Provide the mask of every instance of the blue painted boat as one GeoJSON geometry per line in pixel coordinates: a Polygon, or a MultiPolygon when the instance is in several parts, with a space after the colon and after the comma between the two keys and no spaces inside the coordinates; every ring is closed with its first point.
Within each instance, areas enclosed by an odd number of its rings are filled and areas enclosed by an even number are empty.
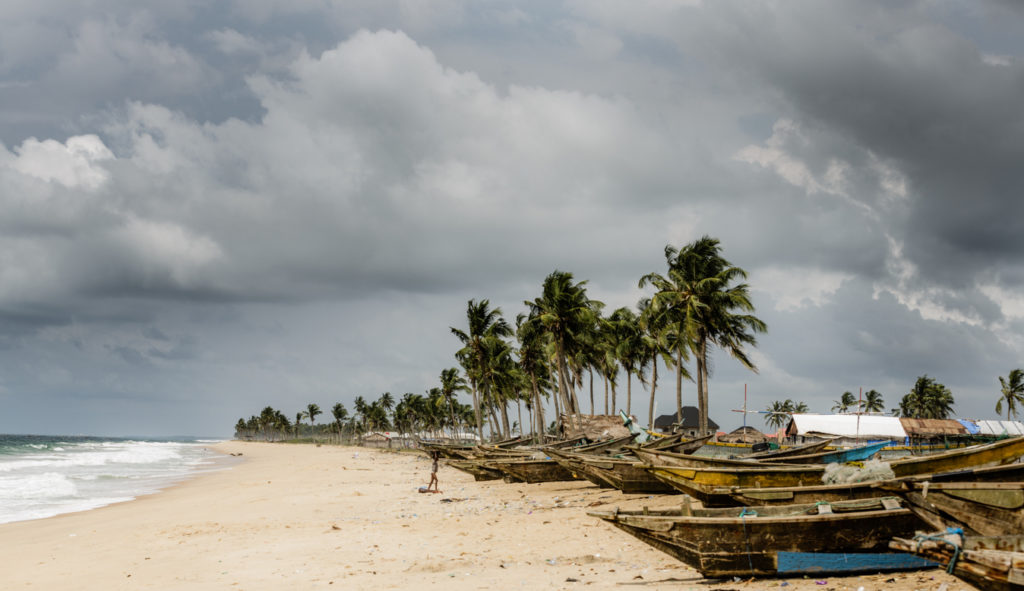
{"type": "Polygon", "coordinates": [[[910,554],[887,551],[889,540],[913,534],[923,524],[897,497],[887,497],[866,500],[770,507],[715,509],[686,509],[647,511],[604,511],[587,513],[605,521],[691,566],[707,577],[841,574],[921,569],[937,566],[935,562],[910,554]]]}
{"type": "Polygon", "coordinates": [[[889,445],[888,441],[851,448],[820,452],[772,459],[771,461],[777,463],[804,464],[819,464],[842,463],[867,460],[871,458],[885,447],[889,445]]]}

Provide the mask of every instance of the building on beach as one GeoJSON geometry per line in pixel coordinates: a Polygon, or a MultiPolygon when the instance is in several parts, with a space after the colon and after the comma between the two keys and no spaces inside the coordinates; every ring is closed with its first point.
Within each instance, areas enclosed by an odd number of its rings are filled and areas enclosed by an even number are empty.
{"type": "MultiPolygon", "coordinates": [[[[700,426],[698,409],[693,406],[682,406],[682,422],[678,424],[686,437],[695,437],[699,436],[700,426]]],[[[677,414],[673,412],[674,413],[662,415],[656,418],[654,422],[654,430],[664,433],[671,433],[676,431],[676,427],[678,420],[677,414]]],[[[718,430],[719,426],[709,416],[708,421],[708,429],[713,432],[718,430]]]]}

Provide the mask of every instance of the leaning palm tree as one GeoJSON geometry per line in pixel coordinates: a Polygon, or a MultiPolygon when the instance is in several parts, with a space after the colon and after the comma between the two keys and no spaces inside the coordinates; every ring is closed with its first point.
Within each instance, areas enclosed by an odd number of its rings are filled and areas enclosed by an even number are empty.
{"type": "Polygon", "coordinates": [[[847,391],[841,395],[840,400],[836,401],[831,410],[837,413],[845,413],[858,402],[851,392],[847,391]]]}
{"type": "Polygon", "coordinates": [[[669,269],[667,277],[653,272],[640,279],[641,287],[649,283],[659,291],[651,298],[661,307],[671,311],[672,321],[684,327],[696,361],[699,410],[702,435],[708,432],[708,388],[710,347],[716,346],[727,351],[744,366],[756,372],[756,367],[746,354],[745,346],[756,346],[755,334],[767,331],[765,323],[748,312],[755,310],[749,295],[749,288],[745,283],[733,284],[736,280],[746,278],[746,272],[722,257],[718,240],[705,236],[678,250],[670,245],[665,247],[665,256],[669,269]]]}
{"type": "Polygon", "coordinates": [[[1007,378],[999,377],[1001,388],[1001,395],[995,407],[995,411],[997,416],[1002,414],[1003,406],[1005,402],[1007,420],[1010,420],[1011,415],[1016,418],[1018,411],[1018,405],[1024,405],[1024,370],[1020,369],[1014,369],[1009,372],[1007,378]]]}
{"type": "Polygon", "coordinates": [[[455,355],[465,370],[470,382],[473,399],[473,407],[478,438],[483,441],[483,423],[481,399],[479,389],[479,378],[485,370],[484,348],[486,339],[503,338],[511,335],[511,329],[502,317],[500,308],[491,309],[489,301],[485,299],[480,301],[470,300],[467,305],[468,332],[450,326],[451,331],[464,346],[455,355]]]}

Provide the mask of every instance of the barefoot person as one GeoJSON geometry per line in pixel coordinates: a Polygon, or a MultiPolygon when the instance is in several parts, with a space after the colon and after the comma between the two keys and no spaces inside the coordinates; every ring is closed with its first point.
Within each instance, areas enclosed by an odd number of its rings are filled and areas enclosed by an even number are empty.
{"type": "Polygon", "coordinates": [[[419,492],[424,493],[428,492],[435,493],[441,493],[438,489],[438,480],[437,475],[439,458],[440,456],[439,452],[431,452],[432,465],[430,481],[427,487],[420,487],[419,492]]]}

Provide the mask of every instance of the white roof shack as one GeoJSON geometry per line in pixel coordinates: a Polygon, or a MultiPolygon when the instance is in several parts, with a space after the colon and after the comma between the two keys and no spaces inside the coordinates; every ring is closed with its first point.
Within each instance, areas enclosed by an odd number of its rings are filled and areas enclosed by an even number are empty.
{"type": "Polygon", "coordinates": [[[907,435],[898,417],[848,414],[831,414],[827,415],[813,414],[793,414],[791,422],[787,429],[787,436],[827,435],[843,437],[882,438],[901,440],[905,439],[907,435]]]}

